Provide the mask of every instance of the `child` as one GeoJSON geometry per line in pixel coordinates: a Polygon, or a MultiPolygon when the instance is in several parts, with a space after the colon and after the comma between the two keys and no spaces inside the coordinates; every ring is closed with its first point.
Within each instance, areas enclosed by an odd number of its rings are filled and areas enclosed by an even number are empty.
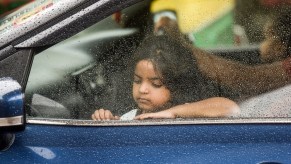
{"type": "MultiPolygon", "coordinates": [[[[204,94],[208,91],[203,89],[204,81],[202,76],[199,72],[191,51],[169,37],[165,36],[154,36],[146,39],[137,50],[133,59],[131,66],[133,80],[132,89],[132,95],[140,114],[133,119],[160,118],[175,118],[180,117],[184,118],[205,117],[223,117],[234,116],[239,113],[239,108],[236,103],[228,99],[220,97],[215,97],[203,100],[204,98],[209,96],[204,94]]],[[[95,111],[92,115],[92,120],[113,120],[120,119],[120,117],[114,115],[108,110],[100,109],[95,111]]]]}

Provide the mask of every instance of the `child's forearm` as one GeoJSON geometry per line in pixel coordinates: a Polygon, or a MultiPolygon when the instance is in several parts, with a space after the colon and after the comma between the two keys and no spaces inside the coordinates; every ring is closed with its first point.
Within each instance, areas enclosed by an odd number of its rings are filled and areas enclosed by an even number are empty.
{"type": "Polygon", "coordinates": [[[141,120],[151,118],[180,118],[187,118],[208,117],[226,117],[237,116],[240,114],[240,110],[238,105],[234,102],[233,101],[226,98],[218,97],[215,97],[207,99],[201,101],[179,105],[173,107],[159,112],[153,113],[146,113],[136,116],[135,119],[141,120]]]}
{"type": "Polygon", "coordinates": [[[179,105],[169,109],[167,110],[170,112],[176,117],[186,118],[205,117],[224,117],[237,116],[240,112],[239,106],[234,102],[226,98],[218,97],[213,97],[215,98],[211,98],[196,102],[179,105]]]}

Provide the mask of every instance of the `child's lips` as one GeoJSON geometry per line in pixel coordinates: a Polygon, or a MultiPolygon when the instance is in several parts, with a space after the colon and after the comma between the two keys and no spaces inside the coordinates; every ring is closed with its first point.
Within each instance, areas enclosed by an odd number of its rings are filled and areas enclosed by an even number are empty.
{"type": "Polygon", "coordinates": [[[145,98],[139,98],[137,99],[138,103],[144,103],[142,104],[147,103],[151,102],[147,99],[145,98]]]}

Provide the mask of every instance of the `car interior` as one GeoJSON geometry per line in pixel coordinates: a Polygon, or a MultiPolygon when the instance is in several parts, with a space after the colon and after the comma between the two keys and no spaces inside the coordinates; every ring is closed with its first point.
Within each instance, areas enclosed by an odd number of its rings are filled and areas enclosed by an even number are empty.
{"type": "MultiPolygon", "coordinates": [[[[153,14],[150,10],[150,1],[144,1],[116,13],[108,17],[74,36],[43,51],[38,54],[35,54],[25,93],[26,102],[26,106],[28,113],[28,117],[51,118],[78,119],[91,119],[91,115],[96,109],[103,108],[112,109],[114,114],[121,115],[128,111],[127,107],[132,103],[130,91],[130,83],[126,77],[127,67],[127,63],[136,48],[143,39],[152,32],[153,26],[152,18],[153,14]]],[[[205,49],[207,51],[224,58],[238,61],[245,64],[252,65],[260,64],[259,51],[259,43],[255,42],[248,45],[225,47],[223,46],[205,49]]],[[[217,88],[218,94],[235,100],[245,96],[224,86],[211,82],[210,84],[217,88]]],[[[36,48],[35,52],[39,52],[36,48]]]]}

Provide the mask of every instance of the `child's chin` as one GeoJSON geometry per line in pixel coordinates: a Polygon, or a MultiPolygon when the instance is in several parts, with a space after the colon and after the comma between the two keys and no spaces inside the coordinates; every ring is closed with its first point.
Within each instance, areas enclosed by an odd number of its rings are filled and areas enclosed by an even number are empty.
{"type": "Polygon", "coordinates": [[[139,108],[142,112],[143,113],[152,113],[161,111],[161,110],[154,108],[145,108],[139,107],[139,108]]]}
{"type": "Polygon", "coordinates": [[[155,111],[152,107],[144,105],[140,105],[138,106],[140,110],[141,110],[145,113],[154,112],[155,111]]]}

